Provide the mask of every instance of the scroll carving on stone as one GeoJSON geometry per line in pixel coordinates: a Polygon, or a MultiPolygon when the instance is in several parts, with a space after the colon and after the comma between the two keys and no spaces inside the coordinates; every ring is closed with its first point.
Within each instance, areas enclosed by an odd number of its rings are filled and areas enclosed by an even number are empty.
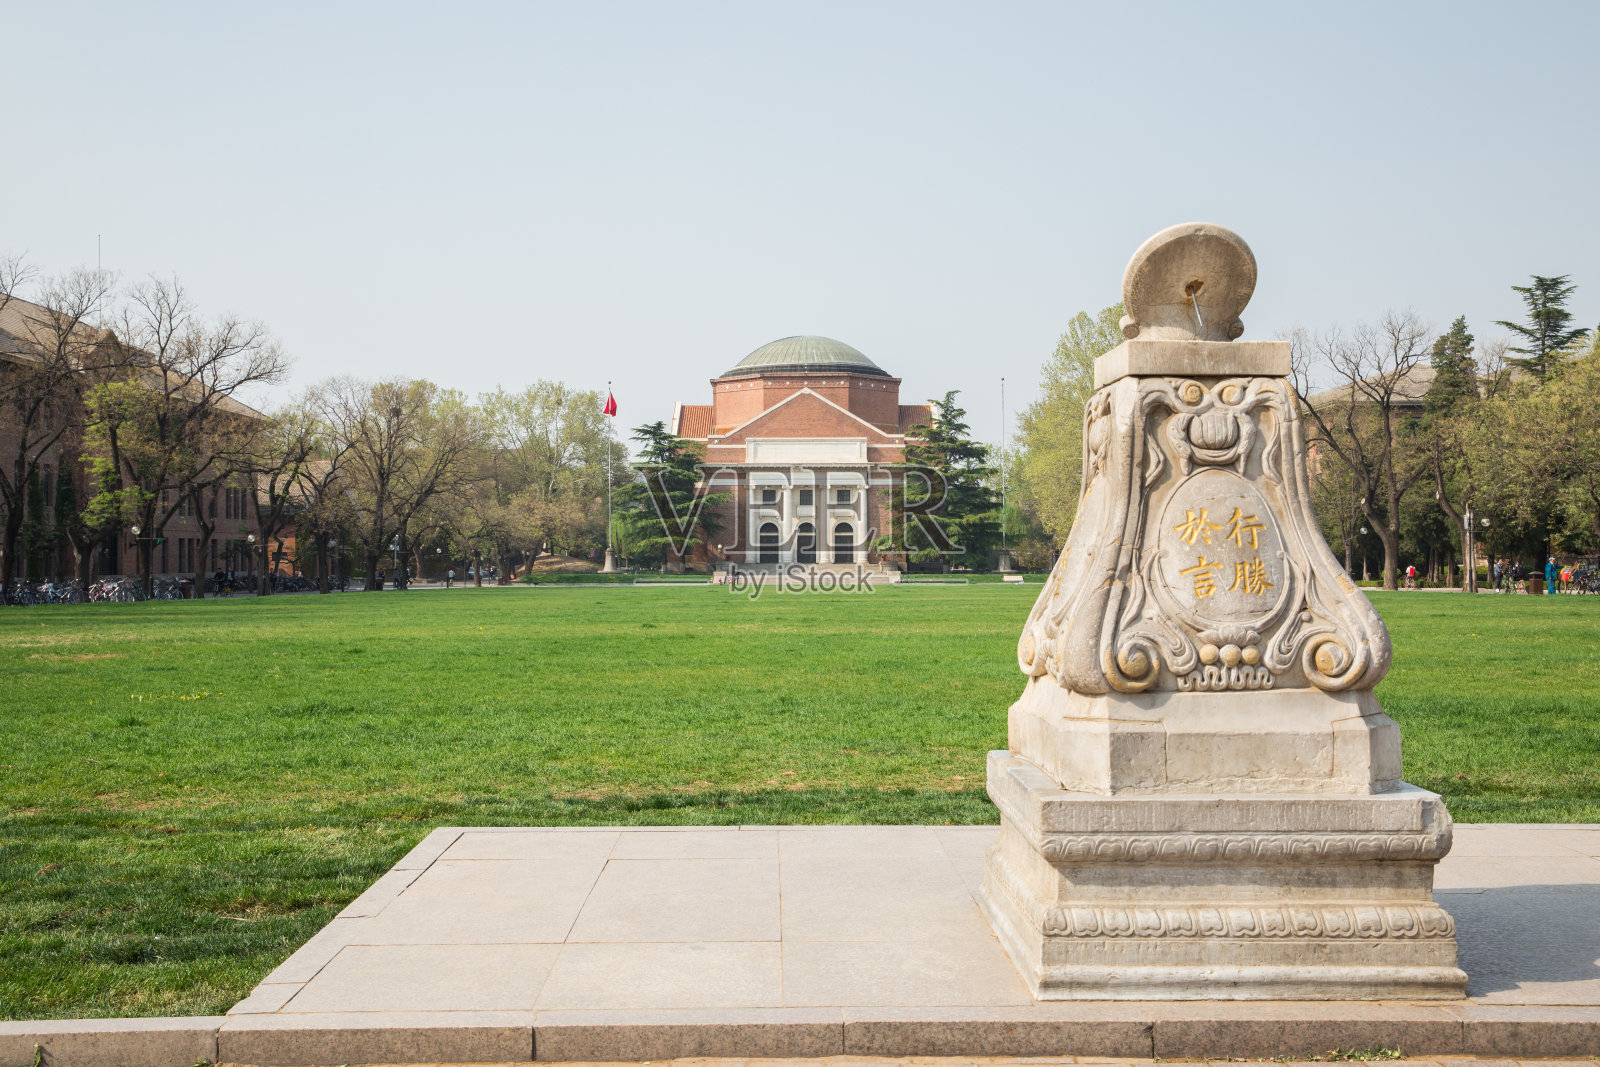
{"type": "Polygon", "coordinates": [[[1076,523],[1023,631],[1018,665],[1031,676],[1051,675],[1061,686],[1084,693],[1313,687],[1329,691],[1373,687],[1387,669],[1391,653],[1384,625],[1329,552],[1314,521],[1302,459],[1305,451],[1292,390],[1282,378],[1233,379],[1125,378],[1098,392],[1085,412],[1084,481],[1076,523]],[[1069,633],[1089,620],[1102,620],[1099,634],[1069,633]]]}

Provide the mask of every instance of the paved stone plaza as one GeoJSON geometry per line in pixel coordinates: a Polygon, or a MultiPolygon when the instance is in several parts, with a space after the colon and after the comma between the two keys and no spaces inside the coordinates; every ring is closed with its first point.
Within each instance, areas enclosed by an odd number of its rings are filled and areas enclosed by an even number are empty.
{"type": "Polygon", "coordinates": [[[887,1058],[1036,1056],[1090,1062],[1317,1056],[1333,1049],[1392,1048],[1412,1057],[1594,1057],[1600,1053],[1600,825],[1457,825],[1455,846],[1438,867],[1437,898],[1458,923],[1461,963],[1471,978],[1467,1000],[1450,1002],[1034,1002],[979,912],[975,897],[995,827],[437,829],[224,1017],[0,1022],[0,1064],[32,1062],[36,1043],[51,1067],[189,1067],[197,1061],[259,1065],[661,1060],[679,1057],[887,1058]]]}
{"type": "Polygon", "coordinates": [[[1592,1047],[1481,1047],[1481,1054],[1577,1055],[1600,1047],[1600,827],[1464,825],[1438,871],[1438,900],[1457,920],[1469,1000],[1444,1004],[1120,1003],[1040,1004],[1030,997],[973,898],[996,828],[438,829],[233,1009],[219,1034],[220,1060],[248,1063],[331,1062],[420,1058],[432,1044],[435,1059],[646,1059],[685,1055],[992,1054],[1255,1056],[1385,1044],[1415,1055],[1469,1050],[1462,1031],[1476,1022],[1570,1019],[1592,1047]]]}

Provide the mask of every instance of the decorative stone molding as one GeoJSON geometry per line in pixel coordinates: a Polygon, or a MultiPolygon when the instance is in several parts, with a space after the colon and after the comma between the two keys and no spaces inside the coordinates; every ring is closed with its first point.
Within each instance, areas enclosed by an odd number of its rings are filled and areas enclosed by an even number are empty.
{"type": "Polygon", "coordinates": [[[1045,835],[1039,842],[1039,853],[1052,862],[1124,862],[1207,863],[1220,862],[1292,863],[1382,860],[1437,860],[1449,852],[1450,833],[1373,834],[1332,833],[1140,834],[1045,835]]]}
{"type": "Polygon", "coordinates": [[[1046,936],[1080,938],[1217,939],[1453,939],[1454,921],[1437,905],[1396,905],[1371,903],[1347,905],[1163,905],[1127,906],[1073,905],[1048,909],[1043,927],[1046,936]]]}

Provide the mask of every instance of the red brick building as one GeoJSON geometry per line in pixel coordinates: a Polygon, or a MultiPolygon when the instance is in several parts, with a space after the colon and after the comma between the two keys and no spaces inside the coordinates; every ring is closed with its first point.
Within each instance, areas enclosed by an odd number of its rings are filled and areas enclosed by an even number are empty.
{"type": "MultiPolygon", "coordinates": [[[[139,542],[151,541],[151,568],[154,575],[177,577],[217,571],[254,571],[262,557],[250,538],[261,536],[250,479],[242,474],[203,492],[200,506],[206,508],[213,531],[210,541],[201,541],[201,525],[192,502],[179,502],[173,486],[147,486],[158,495],[158,515],[166,519],[159,530],[137,530],[128,524],[108,532],[87,548],[74,545],[58,512],[65,484],[71,483],[70,495],[81,507],[96,491],[78,449],[83,414],[74,390],[62,388],[49,406],[55,420],[36,425],[29,441],[20,439],[17,413],[8,403],[31,394],[11,377],[35,373],[46,352],[69,352],[77,368],[94,368],[98,348],[115,343],[111,331],[77,322],[66,327],[52,310],[14,296],[0,305],[0,461],[20,470],[37,461],[37,485],[22,505],[33,544],[22,544],[11,564],[11,578],[24,581],[137,573],[139,542]]],[[[286,531],[269,542],[269,566],[276,571],[293,570],[294,538],[286,531]]],[[[223,398],[220,408],[233,418],[259,420],[265,415],[231,398],[223,398]]],[[[6,518],[6,503],[0,499],[0,522],[6,518]]],[[[129,377],[125,367],[117,377],[129,377]]]]}
{"type": "Polygon", "coordinates": [[[732,496],[720,512],[721,528],[712,538],[717,544],[693,562],[716,565],[855,564],[897,561],[871,547],[876,539],[890,534],[890,496],[900,477],[891,465],[902,462],[909,429],[930,419],[930,406],[900,404],[900,381],[853,347],[825,337],[793,335],[757,348],[723,375],[712,379],[712,404],[676,406],[671,432],[703,446],[709,491],[732,496]]]}

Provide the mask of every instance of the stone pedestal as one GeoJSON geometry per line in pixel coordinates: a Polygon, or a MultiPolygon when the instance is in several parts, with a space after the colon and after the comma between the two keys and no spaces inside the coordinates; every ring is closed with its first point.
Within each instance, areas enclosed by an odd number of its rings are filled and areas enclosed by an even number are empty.
{"type": "Polygon", "coordinates": [[[1371,796],[1185,795],[1114,797],[1064,790],[1031,763],[1002,750],[989,755],[989,790],[1002,812],[1002,834],[989,853],[982,896],[986,915],[1024,978],[1039,999],[1453,999],[1461,996],[1466,977],[1457,967],[1453,922],[1431,898],[1432,868],[1451,846],[1451,823],[1438,796],[1410,786],[1371,796]]]}
{"type": "Polygon", "coordinates": [[[1371,693],[1391,660],[1383,623],[1322,542],[1311,508],[1295,397],[1288,384],[1288,344],[1234,341],[1255,280],[1255,260],[1241,238],[1219,227],[1191,224],[1160,233],[1137,252],[1124,278],[1125,343],[1096,361],[1096,392],[1085,410],[1083,490],[1073,531],[1023,630],[1017,660],[1029,682],[1009,716],[1009,750],[989,756],[989,791],[1002,813],[1002,835],[989,853],[982,899],[987,916],[1025,979],[1040,999],[1454,999],[1464,995],[1451,918],[1431,900],[1433,867],[1450,848],[1450,819],[1439,797],[1401,782],[1400,732],[1371,693]]]}
{"type": "Polygon", "coordinates": [[[617,565],[613,548],[608,546],[605,552],[604,561],[600,573],[607,574],[619,573],[620,569],[617,565]]]}

